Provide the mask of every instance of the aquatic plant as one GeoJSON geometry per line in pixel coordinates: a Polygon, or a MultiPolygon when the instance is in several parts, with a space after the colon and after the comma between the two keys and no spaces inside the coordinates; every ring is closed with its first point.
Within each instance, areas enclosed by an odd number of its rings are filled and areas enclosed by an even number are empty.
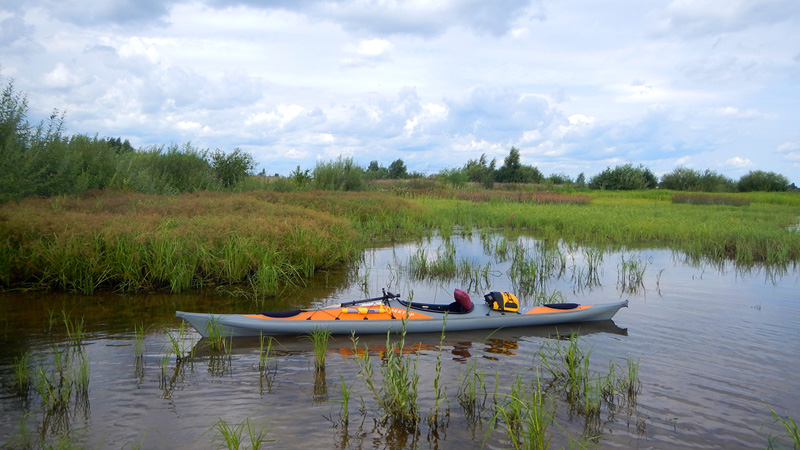
{"type": "Polygon", "coordinates": [[[62,311],[63,321],[66,329],[67,337],[72,343],[79,347],[83,344],[84,336],[84,319],[82,318],[73,320],[66,311],[62,311]]]}
{"type": "Polygon", "coordinates": [[[526,449],[544,450],[549,448],[551,439],[547,432],[548,427],[554,422],[555,407],[543,392],[538,370],[534,382],[531,386],[525,386],[518,375],[506,402],[495,406],[496,412],[490,423],[489,433],[501,422],[505,427],[506,433],[514,449],[526,449]]]}
{"type": "MultiPolygon", "coordinates": [[[[418,353],[414,352],[414,357],[408,356],[403,353],[405,338],[405,323],[407,319],[403,318],[402,330],[399,334],[399,338],[397,342],[391,340],[391,333],[387,333],[386,344],[386,349],[380,369],[382,384],[379,386],[374,379],[374,372],[370,354],[368,350],[363,353],[363,359],[356,359],[361,376],[383,412],[382,422],[401,427],[406,430],[417,430],[420,418],[418,401],[418,386],[419,376],[417,372],[418,353]]],[[[355,353],[362,354],[358,350],[358,339],[354,333],[351,337],[355,353]]]]}
{"type": "Polygon", "coordinates": [[[25,397],[28,393],[32,382],[32,376],[30,372],[30,360],[31,352],[29,351],[19,356],[14,357],[12,368],[13,378],[13,384],[14,390],[17,395],[25,397]]]}
{"type": "Polygon", "coordinates": [[[779,445],[778,440],[782,438],[788,439],[792,445],[793,449],[800,449],[800,432],[797,425],[793,419],[789,416],[784,417],[777,413],[773,408],[768,406],[775,421],[781,425],[786,431],[785,435],[777,437],[770,437],[768,449],[774,449],[781,448],[779,445]]]}
{"type": "Polygon", "coordinates": [[[467,365],[467,370],[463,375],[459,386],[457,396],[459,404],[462,408],[469,423],[474,425],[481,420],[481,412],[485,406],[487,395],[487,391],[483,373],[477,370],[477,364],[474,360],[467,365]]]}
{"type": "Polygon", "coordinates": [[[237,425],[228,424],[222,417],[217,422],[212,428],[217,430],[213,440],[221,439],[224,446],[230,450],[237,450],[242,448],[244,431],[247,431],[247,436],[249,440],[251,450],[259,450],[265,443],[274,442],[276,440],[267,440],[267,436],[269,429],[264,427],[257,428],[251,424],[249,417],[237,425]]]}
{"type": "Polygon", "coordinates": [[[328,342],[331,336],[330,331],[326,328],[315,328],[307,337],[313,344],[315,360],[315,370],[319,372],[325,370],[326,355],[328,342]]]}
{"type": "Polygon", "coordinates": [[[439,426],[439,409],[441,404],[446,398],[446,393],[445,389],[442,385],[442,350],[444,346],[445,330],[448,317],[448,313],[445,313],[443,320],[442,330],[440,336],[436,361],[434,369],[435,374],[433,379],[434,395],[434,402],[429,415],[428,416],[428,424],[433,430],[439,426]]]}
{"type": "Polygon", "coordinates": [[[637,255],[630,255],[627,260],[622,254],[620,263],[618,266],[618,285],[621,291],[625,293],[635,293],[644,288],[644,274],[649,264],[649,261],[644,261],[637,255]]]}
{"type": "Polygon", "coordinates": [[[340,376],[340,384],[341,402],[340,415],[342,418],[342,422],[345,428],[349,422],[349,405],[352,394],[352,388],[348,387],[345,380],[344,376],[340,376]]]}

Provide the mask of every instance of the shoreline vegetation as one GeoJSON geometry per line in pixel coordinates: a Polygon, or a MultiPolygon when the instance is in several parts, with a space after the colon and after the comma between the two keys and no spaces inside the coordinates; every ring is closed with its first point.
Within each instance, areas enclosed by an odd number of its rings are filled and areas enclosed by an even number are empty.
{"type": "Polygon", "coordinates": [[[0,96],[0,289],[57,289],[89,295],[99,289],[126,292],[165,290],[178,293],[189,289],[225,285],[243,286],[239,291],[261,298],[273,296],[289,285],[301,284],[316,272],[343,265],[359,257],[369,243],[483,229],[524,232],[544,240],[591,246],[659,246],[681,251],[694,258],[777,265],[796,264],[800,256],[800,190],[783,175],[755,170],[735,181],[715,172],[679,167],[658,179],[647,167],[627,164],[607,169],[589,179],[582,173],[574,179],[562,174],[543,175],[538,168],[521,163],[521,151],[513,146],[501,165],[483,156],[432,176],[408,172],[401,158],[384,167],[374,160],[364,169],[349,158],[318,162],[313,171],[299,167],[288,176],[253,176],[254,160],[248,152],[200,149],[188,144],[134,149],[126,139],[80,135],[68,136],[63,132],[65,115],[57,110],[39,125],[29,124],[27,99],[10,81],[0,96]]]}
{"type": "Polygon", "coordinates": [[[204,191],[174,195],[147,194],[113,189],[86,191],[78,195],[29,198],[0,205],[0,287],[4,289],[53,289],[90,295],[99,289],[126,292],[165,290],[173,292],[224,285],[240,286],[241,293],[263,299],[277,295],[288,285],[300,285],[317,272],[341,266],[357,259],[369,243],[426,237],[436,233],[446,236],[481,229],[525,233],[544,240],[597,247],[658,246],[686,253],[688,257],[715,261],[732,260],[739,264],[791,265],[800,261],[800,233],[791,230],[797,226],[800,195],[793,193],[688,194],[662,190],[623,191],[544,192],[516,185],[514,189],[471,187],[458,189],[408,182],[372,183],[372,191],[324,191],[278,192],[262,190],[223,193],[204,191]]]}

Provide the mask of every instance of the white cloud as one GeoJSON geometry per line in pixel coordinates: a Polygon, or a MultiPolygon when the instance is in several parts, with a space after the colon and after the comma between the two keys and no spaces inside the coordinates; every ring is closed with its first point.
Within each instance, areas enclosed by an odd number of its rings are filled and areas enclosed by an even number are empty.
{"type": "Polygon", "coordinates": [[[297,167],[312,168],[318,159],[350,154],[362,165],[378,158],[383,165],[402,157],[411,170],[428,171],[460,166],[483,153],[502,159],[512,145],[520,148],[526,162],[557,172],[592,174],[611,164],[633,162],[661,174],[686,163],[699,170],[718,168],[733,177],[748,168],[778,171],[799,181],[797,118],[800,102],[797,95],[798,49],[790,38],[800,26],[800,2],[789,0],[682,1],[545,3],[537,0],[490,2],[475,0],[422,1],[324,0],[265,2],[258,0],[142,1],[124,0],[89,8],[87,0],[29,0],[0,7],[0,75],[14,78],[14,86],[28,95],[32,122],[45,118],[54,108],[67,111],[66,126],[69,132],[126,138],[138,145],[166,145],[188,141],[199,147],[249,150],[269,173],[288,173],[297,167]]]}
{"type": "Polygon", "coordinates": [[[737,157],[739,156],[728,159],[725,162],[726,165],[737,168],[746,168],[752,166],[752,161],[747,158],[737,157]]]}

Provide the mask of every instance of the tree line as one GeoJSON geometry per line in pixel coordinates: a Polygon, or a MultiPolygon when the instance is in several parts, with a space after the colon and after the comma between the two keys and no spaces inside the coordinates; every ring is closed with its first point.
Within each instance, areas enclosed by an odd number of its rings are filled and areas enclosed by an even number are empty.
{"type": "MultiPolygon", "coordinates": [[[[0,202],[34,196],[44,197],[78,193],[86,190],[110,188],[128,189],[147,193],[166,194],[207,190],[234,190],[247,188],[246,181],[253,175],[254,161],[252,155],[237,148],[230,152],[195,148],[190,143],[134,149],[127,139],[80,135],[68,136],[63,133],[64,115],[55,109],[48,119],[34,126],[27,121],[27,97],[15,91],[13,82],[9,82],[0,99],[0,202]]],[[[299,167],[287,177],[275,177],[268,188],[278,190],[313,189],[338,190],[362,190],[370,180],[434,178],[455,188],[476,182],[490,189],[496,183],[520,183],[575,186],[581,188],[611,190],[635,190],[659,188],[683,191],[719,192],[784,191],[798,189],[784,176],[773,172],[751,171],[736,181],[710,170],[701,171],[680,167],[658,178],[647,167],[627,164],[607,168],[589,179],[582,173],[573,180],[565,174],[544,175],[537,167],[521,164],[520,151],[512,146],[502,165],[482,154],[479,158],[469,160],[461,167],[442,170],[431,178],[417,172],[410,173],[402,159],[395,160],[387,168],[372,160],[365,169],[348,158],[317,162],[316,168],[303,170],[299,167]]]]}

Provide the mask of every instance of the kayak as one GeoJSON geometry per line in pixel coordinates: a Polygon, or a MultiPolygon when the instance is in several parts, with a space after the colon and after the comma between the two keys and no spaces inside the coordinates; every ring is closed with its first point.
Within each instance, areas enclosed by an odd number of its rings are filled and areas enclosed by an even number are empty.
{"type": "Polygon", "coordinates": [[[177,311],[176,316],[187,322],[206,338],[213,336],[237,337],[252,336],[299,335],[311,333],[319,329],[327,329],[330,334],[382,334],[402,331],[404,326],[407,333],[426,333],[448,331],[459,331],[573,323],[609,320],[622,308],[628,306],[628,300],[607,304],[583,305],[572,303],[548,304],[520,309],[514,294],[494,292],[485,295],[486,303],[473,303],[465,291],[456,288],[453,302],[449,304],[422,303],[403,300],[397,295],[385,291],[381,297],[351,301],[319,309],[266,312],[254,314],[220,314],[196,313],[177,311]]]}

